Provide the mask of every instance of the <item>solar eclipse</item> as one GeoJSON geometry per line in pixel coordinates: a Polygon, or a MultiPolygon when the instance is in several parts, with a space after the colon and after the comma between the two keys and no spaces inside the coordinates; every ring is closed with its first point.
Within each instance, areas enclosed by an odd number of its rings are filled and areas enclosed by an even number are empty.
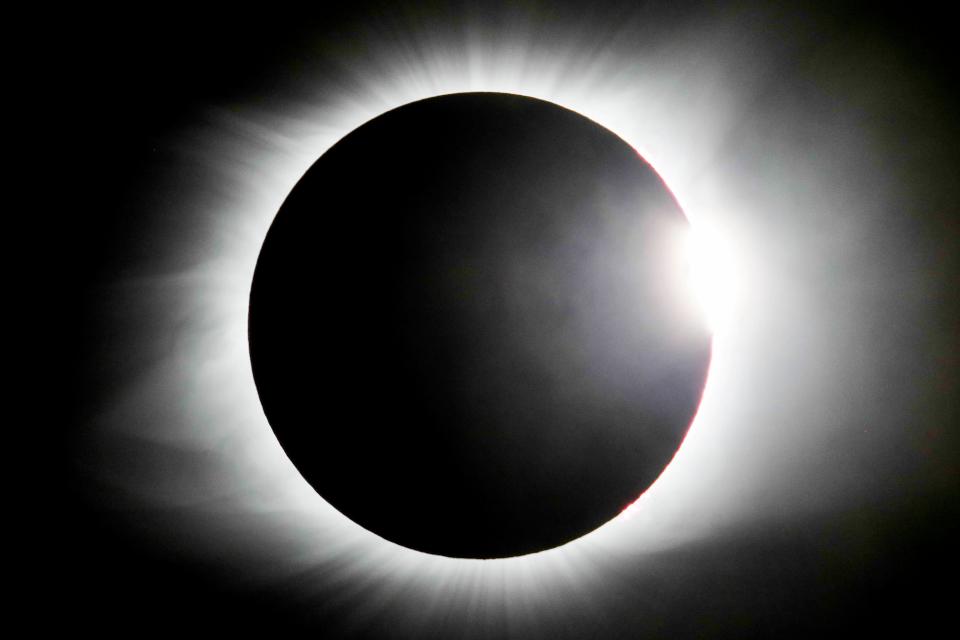
{"type": "MultiPolygon", "coordinates": [[[[957,83],[947,33],[952,23],[911,5],[894,14],[837,3],[394,3],[251,13],[155,8],[148,20],[77,8],[92,20],[57,20],[65,34],[37,44],[71,43],[37,74],[49,88],[54,140],[41,146],[35,219],[45,228],[30,243],[51,273],[32,288],[57,308],[28,317],[51,324],[40,340],[62,337],[76,350],[77,375],[64,396],[47,392],[36,407],[69,406],[66,477],[34,503],[54,517],[48,546],[69,560],[42,574],[46,591],[24,590],[73,626],[126,635],[143,624],[170,634],[191,630],[355,638],[814,637],[884,631],[901,619],[914,637],[943,629],[953,593],[942,589],[956,555],[956,323],[957,83]],[[404,134],[408,147],[388,150],[407,183],[391,182],[371,151],[342,185],[309,168],[384,116],[439,97],[479,92],[512,95],[563,112],[663,178],[672,230],[646,248],[641,234],[612,234],[588,221],[639,220],[620,207],[579,206],[575,181],[548,190],[558,234],[521,234],[501,220],[485,234],[433,207],[450,244],[434,242],[422,215],[410,225],[410,192],[457,195],[450,183],[415,174],[428,135],[404,134]],[[709,369],[693,422],[676,421],[660,458],[618,452],[623,492],[582,483],[599,500],[557,538],[535,538],[533,525],[482,535],[492,508],[455,488],[484,465],[445,470],[433,452],[456,448],[457,437],[418,448],[375,425],[358,431],[366,416],[389,417],[412,439],[430,433],[427,406],[542,441],[557,432],[506,428],[518,417],[546,426],[551,405],[583,419],[619,384],[630,384],[631,343],[628,318],[644,318],[645,260],[666,266],[660,310],[711,345],[709,369]],[[277,216],[307,220],[285,204],[304,178],[339,198],[315,197],[317,216],[338,233],[305,233],[286,246],[304,247],[296,285],[317,321],[283,339],[307,347],[285,374],[307,390],[293,403],[270,401],[263,360],[250,361],[258,306],[250,307],[258,260],[277,216]],[[362,454],[398,442],[422,467],[407,478],[438,470],[435,492],[405,493],[391,482],[402,457],[375,468],[362,454]],[[381,481],[337,487],[309,469],[331,461],[381,481]],[[323,446],[296,454],[295,422],[273,419],[283,405],[304,417],[323,446]],[[359,200],[409,200],[357,218],[342,191],[359,183],[359,200]],[[584,260],[566,260],[563,221],[584,223],[584,260]],[[586,369],[597,384],[579,396],[547,393],[586,369]],[[422,360],[396,358],[401,345],[424,353],[422,360]],[[601,305],[580,306],[577,292],[594,292],[601,305]],[[468,404],[473,388],[489,403],[468,404]],[[52,504],[66,489],[67,511],[52,504]]],[[[460,461],[544,455],[552,448],[497,436],[503,450],[462,445],[460,461]]],[[[39,361],[45,379],[75,358],[57,349],[39,361]]],[[[451,155],[432,170],[479,186],[451,155]]],[[[596,166],[586,169],[615,196],[623,186],[596,166]]],[[[589,450],[552,449],[590,471],[589,450]]],[[[593,424],[635,424],[646,434],[652,422],[604,417],[593,424]]],[[[523,181],[502,194],[538,193],[523,181]]],[[[468,443],[481,429],[448,432],[468,443]]],[[[540,155],[561,166],[567,156],[551,150],[540,155]]],[[[525,177],[545,174],[529,163],[525,177]]]]}

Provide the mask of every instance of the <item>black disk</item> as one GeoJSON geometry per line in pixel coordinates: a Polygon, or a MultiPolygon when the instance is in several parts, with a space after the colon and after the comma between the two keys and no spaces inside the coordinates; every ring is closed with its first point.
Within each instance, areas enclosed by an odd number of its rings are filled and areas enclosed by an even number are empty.
{"type": "Polygon", "coordinates": [[[615,516],[652,484],[674,455],[699,405],[710,357],[710,337],[681,289],[685,266],[677,255],[675,236],[687,223],[676,201],[651,167],[623,140],[583,116],[548,102],[509,94],[473,93],[437,97],[402,106],[359,127],[326,152],[294,187],[269,230],[257,264],[250,300],[249,337],[254,377],[267,418],[289,458],[319,494],[349,518],[386,539],[427,553],[470,558],[508,557],[548,549],[582,536],[615,516]]]}

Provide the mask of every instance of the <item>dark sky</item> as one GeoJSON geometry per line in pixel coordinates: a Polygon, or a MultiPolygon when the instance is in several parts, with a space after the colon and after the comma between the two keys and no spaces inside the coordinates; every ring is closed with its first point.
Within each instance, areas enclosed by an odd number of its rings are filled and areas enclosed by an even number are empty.
{"type": "MultiPolygon", "coordinates": [[[[270,4],[245,13],[167,7],[67,15],[37,36],[50,45],[36,67],[49,135],[70,159],[38,193],[51,207],[58,238],[43,248],[53,256],[51,273],[38,272],[56,327],[56,374],[65,384],[54,431],[65,474],[38,495],[44,562],[30,593],[41,623],[115,637],[141,631],[306,634],[316,637],[532,637],[741,637],[861,635],[897,627],[923,637],[949,621],[956,590],[960,440],[958,344],[960,105],[950,22],[932,2],[880,9],[872,5],[734,3],[721,9],[691,3],[516,3],[476,9],[449,3],[361,3],[304,13],[270,4]],[[117,284],[199,263],[197,251],[218,252],[216,241],[180,254],[175,246],[206,231],[181,203],[203,208],[213,170],[185,161],[182,141],[211,113],[302,112],[302,105],[360,93],[352,83],[383,56],[416,59],[432,34],[458,33],[464,23],[495,38],[522,25],[533,34],[531,49],[569,38],[589,56],[610,47],[620,62],[636,53],[639,66],[645,42],[713,43],[704,50],[758,63],[775,60],[739,106],[743,114],[711,167],[712,175],[740,177],[738,199],[755,207],[735,220],[774,274],[793,274],[800,293],[769,298],[770,307],[804,300],[810,334],[776,331],[778,315],[761,310],[750,326],[771,356],[739,388],[737,419],[752,445],[738,450],[744,469],[736,489],[699,502],[738,514],[685,543],[654,553],[596,560],[585,580],[593,592],[571,603],[563,590],[529,617],[501,618],[478,602],[420,616],[402,596],[380,601],[368,575],[343,568],[356,560],[332,552],[321,567],[288,562],[283,533],[207,502],[185,506],[142,498],[144,485],[180,482],[183,495],[207,473],[205,452],[178,450],[180,444],[102,435],[111,415],[162,422],[148,385],[140,396],[119,393],[166,353],[141,337],[166,319],[129,312],[152,294],[136,289],[117,297],[117,284]],[[800,352],[796,381],[781,375],[800,352]],[[272,561],[297,565],[285,573],[265,570],[272,561]],[[197,526],[197,513],[216,514],[213,525],[197,526]]],[[[570,60],[571,77],[583,69],[570,60]]]]}

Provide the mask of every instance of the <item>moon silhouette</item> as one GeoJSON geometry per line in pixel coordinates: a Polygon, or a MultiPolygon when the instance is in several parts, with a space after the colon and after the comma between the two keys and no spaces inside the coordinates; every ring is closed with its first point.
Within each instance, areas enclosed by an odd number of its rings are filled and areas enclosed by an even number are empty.
{"type": "Polygon", "coordinates": [[[510,557],[550,549],[585,535],[617,515],[654,482],[676,453],[698,408],[710,360],[711,337],[681,288],[685,267],[672,238],[689,223],[658,174],[623,140],[586,117],[552,103],[511,94],[469,93],[440,96],[398,107],[360,126],[323,154],[288,195],[269,230],[258,260],[250,294],[249,341],[253,374],[265,414],[286,454],[319,495],[354,522],[392,542],[427,553],[466,558],[510,557]]]}

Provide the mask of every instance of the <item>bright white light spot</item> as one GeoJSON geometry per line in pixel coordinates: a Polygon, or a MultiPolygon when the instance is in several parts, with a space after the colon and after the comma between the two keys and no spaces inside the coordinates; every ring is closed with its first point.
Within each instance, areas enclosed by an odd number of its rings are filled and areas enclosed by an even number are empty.
{"type": "Polygon", "coordinates": [[[729,247],[720,233],[704,224],[693,224],[685,236],[683,244],[684,258],[687,270],[687,285],[701,313],[703,313],[710,329],[715,335],[723,332],[730,324],[736,303],[736,271],[732,254],[729,247]]]}

